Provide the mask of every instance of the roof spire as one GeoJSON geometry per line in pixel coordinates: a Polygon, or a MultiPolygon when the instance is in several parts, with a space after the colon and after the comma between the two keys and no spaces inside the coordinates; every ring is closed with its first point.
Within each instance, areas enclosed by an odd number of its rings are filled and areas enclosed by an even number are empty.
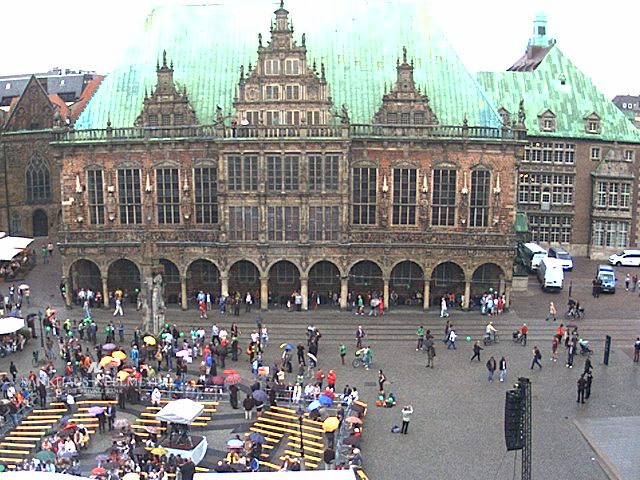
{"type": "Polygon", "coordinates": [[[535,17],[533,24],[533,29],[532,36],[530,40],[530,46],[545,47],[549,46],[549,40],[547,36],[547,21],[546,14],[542,13],[538,13],[535,17]]]}
{"type": "Polygon", "coordinates": [[[281,0],[280,3],[280,8],[283,9],[284,9],[284,0],[281,0]]]}
{"type": "Polygon", "coordinates": [[[403,64],[406,64],[407,62],[407,51],[406,46],[403,46],[402,50],[403,54],[403,64]]]}
{"type": "Polygon", "coordinates": [[[162,66],[163,68],[167,68],[167,64],[166,49],[163,50],[162,61],[162,66]]]}

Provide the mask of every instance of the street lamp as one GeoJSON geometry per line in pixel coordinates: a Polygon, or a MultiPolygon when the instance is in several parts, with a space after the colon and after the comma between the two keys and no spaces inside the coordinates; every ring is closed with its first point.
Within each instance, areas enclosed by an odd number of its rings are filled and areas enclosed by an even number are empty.
{"type": "Polygon", "coordinates": [[[40,331],[40,338],[41,348],[44,348],[45,344],[44,343],[43,324],[43,313],[42,311],[38,311],[38,315],[40,331]]]}
{"type": "Polygon", "coordinates": [[[300,460],[300,467],[301,471],[305,469],[305,455],[303,435],[303,431],[302,427],[304,415],[304,411],[302,407],[303,406],[299,406],[297,411],[298,415],[299,426],[300,446],[301,459],[300,460]]]}

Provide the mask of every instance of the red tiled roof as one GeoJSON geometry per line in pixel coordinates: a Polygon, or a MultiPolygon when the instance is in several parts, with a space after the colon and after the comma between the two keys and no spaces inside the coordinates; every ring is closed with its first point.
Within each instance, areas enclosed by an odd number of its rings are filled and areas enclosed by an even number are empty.
{"type": "Polygon", "coordinates": [[[100,75],[90,80],[85,87],[78,101],[73,104],[70,108],[72,121],[75,122],[75,121],[86,106],[88,102],[91,98],[104,78],[106,76],[100,75]]]}
{"type": "Polygon", "coordinates": [[[56,94],[49,94],[48,97],[52,104],[58,107],[60,113],[60,117],[63,119],[68,118],[70,113],[70,109],[62,99],[56,94]]]}

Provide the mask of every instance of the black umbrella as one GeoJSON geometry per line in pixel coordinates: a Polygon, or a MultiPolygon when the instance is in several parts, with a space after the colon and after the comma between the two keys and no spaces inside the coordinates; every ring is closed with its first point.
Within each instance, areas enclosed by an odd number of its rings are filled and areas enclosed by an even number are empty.
{"type": "Polygon", "coordinates": [[[257,402],[261,402],[262,403],[266,402],[268,398],[268,395],[262,390],[257,390],[253,392],[253,397],[257,402]]]}
{"type": "Polygon", "coordinates": [[[352,435],[348,437],[342,442],[344,445],[348,445],[358,447],[360,446],[362,440],[360,436],[352,435]]]}

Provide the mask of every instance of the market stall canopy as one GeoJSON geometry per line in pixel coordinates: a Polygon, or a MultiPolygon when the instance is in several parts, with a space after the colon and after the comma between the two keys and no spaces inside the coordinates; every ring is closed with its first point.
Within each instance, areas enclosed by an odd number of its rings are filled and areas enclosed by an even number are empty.
{"type": "MultiPolygon", "coordinates": [[[[293,480],[355,480],[360,478],[354,470],[348,469],[346,470],[318,470],[274,472],[242,472],[234,473],[233,480],[276,480],[280,479],[293,480]]],[[[196,473],[193,480],[214,480],[219,477],[217,473],[196,473]]]]}
{"type": "Polygon", "coordinates": [[[0,247],[0,261],[11,261],[17,256],[22,253],[23,250],[21,249],[6,247],[0,247]]]}
{"type": "Polygon", "coordinates": [[[181,399],[170,402],[159,411],[156,415],[156,419],[169,422],[183,424],[190,424],[204,411],[204,405],[189,399],[181,399]]]}
{"type": "Polygon", "coordinates": [[[25,327],[25,320],[21,318],[13,317],[2,317],[0,320],[0,335],[4,335],[13,333],[25,327]]]}
{"type": "Polygon", "coordinates": [[[0,250],[7,248],[22,249],[26,248],[33,242],[33,238],[22,237],[18,237],[7,236],[0,238],[0,250]]]}

